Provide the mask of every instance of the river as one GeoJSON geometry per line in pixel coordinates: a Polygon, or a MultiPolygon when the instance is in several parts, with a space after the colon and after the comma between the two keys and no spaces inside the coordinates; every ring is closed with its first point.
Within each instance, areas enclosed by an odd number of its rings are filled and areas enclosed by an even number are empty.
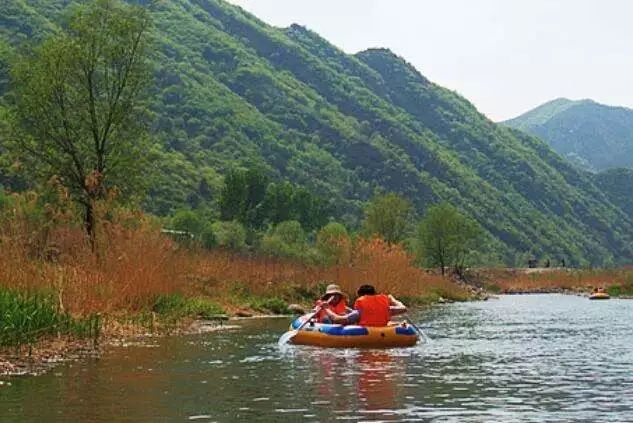
{"type": "Polygon", "coordinates": [[[276,342],[289,323],[284,318],[240,322],[242,329],[202,335],[156,339],[149,347],[111,347],[102,357],[64,365],[41,377],[13,378],[0,387],[0,422],[45,421],[129,421],[134,422],[157,421],[319,421],[348,420],[465,422],[470,421],[633,421],[633,300],[590,301],[582,297],[558,295],[503,296],[492,301],[434,306],[412,316],[433,340],[413,348],[396,350],[339,350],[298,347],[279,348],[276,342]]]}

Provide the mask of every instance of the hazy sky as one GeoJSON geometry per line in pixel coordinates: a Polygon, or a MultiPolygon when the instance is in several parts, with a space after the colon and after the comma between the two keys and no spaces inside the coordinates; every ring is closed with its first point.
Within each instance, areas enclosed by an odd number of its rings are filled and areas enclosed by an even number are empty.
{"type": "Polygon", "coordinates": [[[283,26],[296,23],[307,26],[347,52],[352,53],[371,47],[387,47],[411,63],[428,78],[465,96],[494,121],[516,116],[546,101],[559,97],[575,99],[590,98],[602,103],[633,107],[633,1],[625,0],[231,0],[273,26],[283,26]]]}

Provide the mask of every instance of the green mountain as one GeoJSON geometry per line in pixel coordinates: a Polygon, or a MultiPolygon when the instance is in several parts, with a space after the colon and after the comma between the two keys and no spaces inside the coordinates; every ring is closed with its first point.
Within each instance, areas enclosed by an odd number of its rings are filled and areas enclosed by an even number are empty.
{"type": "Polygon", "coordinates": [[[557,99],[542,105],[516,118],[503,122],[507,126],[522,130],[543,139],[557,152],[582,168],[592,171],[598,171],[618,167],[626,167],[633,168],[633,110],[621,107],[613,107],[600,104],[590,100],[573,101],[566,99],[557,99]]]}
{"type": "Polygon", "coordinates": [[[613,204],[617,205],[623,210],[631,216],[633,216],[633,169],[621,168],[614,168],[599,173],[595,175],[596,184],[607,196],[613,204]]]}
{"type": "MultiPolygon", "coordinates": [[[[478,221],[485,228],[487,239],[480,251],[488,257],[497,253],[506,263],[522,263],[526,254],[564,258],[574,264],[633,261],[633,218],[612,201],[595,185],[590,176],[575,169],[539,139],[491,122],[462,97],[427,80],[416,69],[390,51],[379,49],[348,55],[309,30],[297,25],[282,29],[271,27],[239,8],[218,0],[174,0],[155,3],[155,81],[150,108],[155,118],[152,133],[159,144],[161,159],[156,161],[159,179],[154,182],[146,207],[151,212],[164,215],[185,204],[202,208],[214,204],[224,173],[233,166],[262,166],[276,179],[288,179],[332,201],[334,217],[352,226],[357,225],[363,205],[377,189],[395,191],[409,197],[420,213],[436,201],[447,200],[478,221]]],[[[0,38],[17,50],[26,38],[38,40],[57,27],[70,0],[5,0],[0,7],[0,38]]]]}

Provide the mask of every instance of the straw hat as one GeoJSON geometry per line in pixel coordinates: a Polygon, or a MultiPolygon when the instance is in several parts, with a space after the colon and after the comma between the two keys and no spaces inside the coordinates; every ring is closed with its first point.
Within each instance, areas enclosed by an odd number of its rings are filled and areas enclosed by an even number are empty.
{"type": "Polygon", "coordinates": [[[324,299],[328,296],[336,294],[341,294],[339,295],[345,296],[345,295],[337,284],[331,284],[327,286],[325,294],[321,298],[324,299]]]}

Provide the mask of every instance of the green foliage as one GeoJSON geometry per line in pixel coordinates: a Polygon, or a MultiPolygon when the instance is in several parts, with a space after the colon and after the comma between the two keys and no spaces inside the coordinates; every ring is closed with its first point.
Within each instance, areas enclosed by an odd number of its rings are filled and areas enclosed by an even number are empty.
{"type": "Polygon", "coordinates": [[[264,224],[265,213],[262,209],[262,205],[266,194],[267,178],[260,170],[256,169],[240,170],[232,170],[227,173],[219,202],[221,218],[226,221],[235,220],[250,228],[259,228],[264,224]]]}
{"type": "Polygon", "coordinates": [[[312,194],[304,188],[298,187],[287,181],[276,183],[269,183],[263,172],[257,169],[239,170],[231,170],[226,176],[219,203],[222,220],[236,220],[242,223],[248,229],[259,229],[265,224],[275,224],[289,220],[298,220],[307,230],[312,230],[327,219],[327,208],[324,201],[312,194]]]}
{"type": "Polygon", "coordinates": [[[249,304],[250,307],[256,310],[266,312],[271,312],[278,315],[286,315],[291,314],[286,303],[283,299],[276,297],[272,297],[268,298],[257,298],[252,300],[249,304]]]}
{"type": "Polygon", "coordinates": [[[0,346],[17,346],[34,342],[39,338],[46,335],[69,334],[81,337],[97,337],[100,329],[100,321],[98,316],[90,316],[84,319],[76,319],[58,310],[51,296],[45,295],[29,295],[0,288],[0,346]]]}
{"type": "Polygon", "coordinates": [[[330,222],[318,231],[316,239],[316,247],[323,258],[326,264],[343,264],[348,260],[351,252],[351,241],[347,230],[344,225],[336,222],[330,222]]]}
{"type": "Polygon", "coordinates": [[[286,221],[278,224],[266,235],[262,239],[260,245],[260,250],[263,254],[293,260],[307,260],[308,246],[305,233],[299,222],[295,221],[286,221]]]}
{"type": "Polygon", "coordinates": [[[419,260],[431,266],[437,266],[441,267],[443,275],[445,266],[451,266],[459,272],[463,271],[468,254],[477,247],[477,241],[481,234],[481,229],[475,221],[463,215],[454,207],[446,202],[430,207],[420,223],[418,230],[418,250],[419,260]]]}
{"type": "MultiPolygon", "coordinates": [[[[366,203],[374,191],[395,192],[411,201],[415,211],[422,212],[428,205],[447,200],[477,221],[483,229],[486,242],[478,247],[479,257],[511,263],[527,254],[565,258],[568,265],[601,264],[613,256],[618,264],[632,261],[633,222],[585,173],[575,170],[537,138],[492,123],[462,97],[429,81],[401,58],[384,49],[372,49],[353,55],[345,54],[314,33],[297,25],[282,30],[267,25],[245,12],[220,0],[152,2],[154,50],[150,54],[156,82],[151,84],[148,108],[153,124],[150,129],[157,146],[151,151],[157,158],[149,169],[157,171],[150,181],[150,197],[143,202],[147,211],[168,216],[178,209],[189,208],[218,214],[223,181],[231,169],[260,169],[274,185],[266,207],[248,206],[238,200],[229,215],[248,227],[249,238],[264,227],[288,220],[298,220],[306,232],[315,231],[333,217],[356,230],[366,203]],[[324,208],[307,206],[306,195],[289,194],[285,180],[293,185],[292,191],[304,190],[323,200],[324,208]]],[[[61,17],[77,6],[78,1],[4,0],[0,38],[13,50],[26,38],[39,40],[60,30],[61,17]]]]}
{"type": "Polygon", "coordinates": [[[203,248],[208,249],[212,249],[218,245],[218,241],[211,224],[207,224],[202,230],[200,237],[200,241],[203,248]]]}
{"type": "Polygon", "coordinates": [[[210,318],[215,315],[224,314],[224,311],[220,305],[213,301],[203,298],[196,298],[186,297],[180,294],[160,295],[155,301],[151,310],[161,315],[165,319],[171,321],[177,321],[185,317],[206,318],[210,318]]]}
{"type": "Polygon", "coordinates": [[[377,195],[373,197],[365,209],[365,219],[363,222],[363,229],[367,235],[378,235],[390,243],[398,243],[403,241],[406,237],[412,221],[413,213],[413,209],[410,201],[403,197],[395,193],[388,193],[383,195],[377,195]]]}
{"type": "Polygon", "coordinates": [[[598,187],[605,193],[612,202],[620,207],[624,212],[633,217],[633,169],[619,168],[607,170],[596,174],[594,178],[598,187]]]}
{"type": "Polygon", "coordinates": [[[46,181],[56,175],[85,211],[86,227],[89,233],[94,236],[94,201],[105,197],[109,190],[116,189],[120,198],[128,199],[139,192],[147,170],[140,167],[148,155],[141,100],[141,93],[150,80],[148,70],[148,37],[150,22],[146,9],[126,5],[116,0],[96,0],[88,5],[77,7],[64,30],[49,37],[31,52],[17,58],[11,67],[13,134],[6,146],[15,158],[25,162],[24,169],[46,181]]]}
{"type": "Polygon", "coordinates": [[[191,210],[182,209],[176,212],[171,219],[171,226],[174,230],[187,232],[195,236],[199,236],[202,232],[205,227],[204,222],[200,216],[195,212],[191,210]]]}
{"type": "Polygon", "coordinates": [[[633,168],[633,110],[620,107],[606,106],[590,100],[573,101],[566,99],[557,99],[540,106],[516,118],[503,122],[508,126],[520,129],[543,139],[556,151],[581,168],[593,171],[602,171],[610,168],[623,167],[633,168]]]}
{"type": "Polygon", "coordinates": [[[221,221],[212,223],[211,228],[218,246],[233,251],[240,251],[244,249],[246,245],[246,231],[243,225],[237,221],[223,222],[225,221],[221,221]]]}

